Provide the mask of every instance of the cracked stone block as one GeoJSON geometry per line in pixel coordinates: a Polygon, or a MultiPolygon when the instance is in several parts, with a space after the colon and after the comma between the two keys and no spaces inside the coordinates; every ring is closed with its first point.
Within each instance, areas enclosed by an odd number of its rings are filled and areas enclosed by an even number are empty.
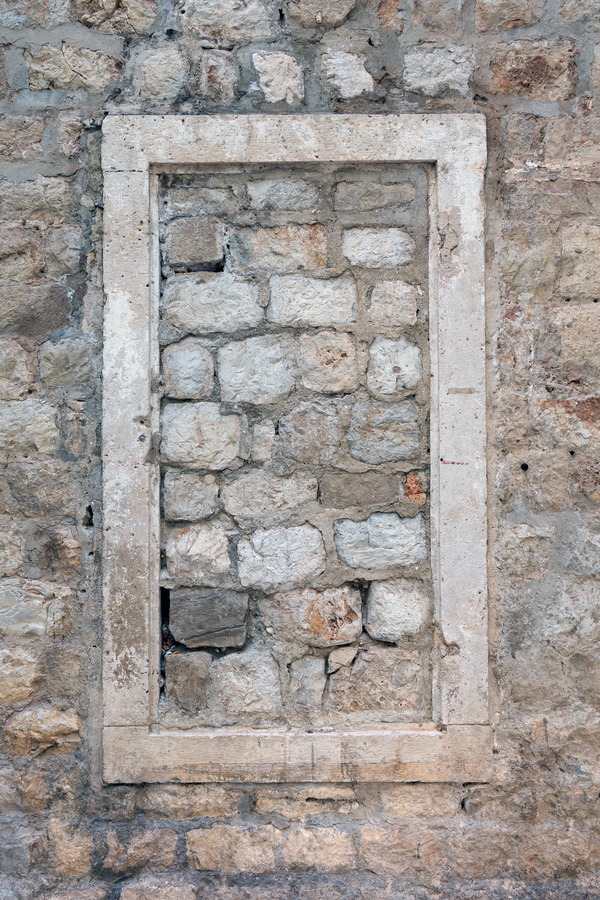
{"type": "Polygon", "coordinates": [[[475,58],[473,48],[448,44],[443,47],[418,47],[405,55],[404,82],[407,90],[436,97],[447,91],[455,91],[464,96],[469,94],[469,82],[474,70],[475,58]]]}
{"type": "Polygon", "coordinates": [[[231,235],[231,259],[234,266],[243,270],[253,269],[277,272],[291,272],[301,269],[318,269],[327,265],[328,252],[327,231],[320,225],[290,225],[283,226],[239,229],[231,235]]]}
{"type": "Polygon", "coordinates": [[[24,58],[28,71],[30,91],[59,90],[84,90],[93,93],[103,93],[114,79],[118,79],[120,68],[120,61],[101,52],[74,46],[69,46],[63,43],[59,49],[47,43],[37,47],[31,51],[25,49],[24,58]]]}
{"type": "Polygon", "coordinates": [[[512,93],[532,100],[555,101],[567,100],[575,95],[578,81],[576,59],[577,53],[574,41],[562,41],[555,43],[543,40],[523,40],[499,45],[496,53],[490,63],[490,68],[494,74],[492,86],[495,93],[504,94],[512,93]]]}
{"type": "Polygon", "coordinates": [[[295,386],[297,370],[296,357],[296,342],[292,337],[265,335],[227,344],[218,351],[218,370],[222,399],[227,401],[260,404],[272,403],[289,395],[295,386]]]}
{"type": "Polygon", "coordinates": [[[250,715],[263,714],[269,717],[280,715],[282,706],[279,667],[269,652],[253,650],[249,650],[242,653],[232,653],[214,660],[212,668],[211,703],[216,719],[224,724],[232,724],[250,715]]]}
{"type": "Polygon", "coordinates": [[[166,544],[166,553],[167,569],[172,577],[188,583],[196,583],[208,576],[226,573],[230,570],[227,533],[222,526],[212,523],[200,523],[177,529],[173,529],[169,532],[166,544]]]}
{"type": "Polygon", "coordinates": [[[352,265],[368,268],[385,268],[403,265],[412,261],[415,250],[415,243],[412,237],[403,230],[395,228],[354,228],[343,231],[342,250],[345,256],[352,265]]]}
{"type": "Polygon", "coordinates": [[[200,265],[207,266],[218,266],[224,258],[223,227],[218,220],[201,217],[186,217],[173,220],[167,224],[165,242],[166,258],[169,265],[191,267],[200,265]]]}
{"type": "Polygon", "coordinates": [[[172,590],[170,594],[169,628],[175,640],[190,648],[206,646],[223,648],[228,647],[244,647],[247,634],[248,594],[228,590],[194,587],[172,590]]]}
{"type": "Polygon", "coordinates": [[[265,621],[273,630],[275,640],[290,643],[300,643],[319,648],[327,647],[350,643],[358,638],[362,631],[362,603],[360,591],[347,584],[339,587],[326,589],[320,591],[309,588],[303,590],[279,593],[260,604],[265,621]]]}
{"type": "Polygon", "coordinates": [[[375,86],[375,81],[365,67],[364,58],[341,50],[327,50],[321,60],[321,69],[325,82],[336,90],[342,99],[351,99],[372,91],[375,86]]]}
{"type": "Polygon", "coordinates": [[[334,332],[320,332],[316,334],[305,334],[300,336],[301,380],[304,387],[317,392],[330,393],[353,392],[359,387],[359,377],[356,340],[350,335],[334,332]]]}
{"type": "Polygon", "coordinates": [[[166,347],[162,353],[162,372],[164,383],[165,396],[176,399],[204,399],[212,393],[214,377],[214,363],[211,355],[202,345],[200,340],[193,338],[187,338],[180,342],[166,347]]]}
{"type": "Polygon", "coordinates": [[[202,476],[193,472],[168,471],[164,477],[163,509],[165,519],[172,521],[194,521],[207,518],[217,511],[218,505],[218,484],[216,478],[211,475],[202,476]]]}
{"type": "Polygon", "coordinates": [[[338,26],[344,22],[356,4],[356,0],[330,0],[325,4],[319,0],[289,0],[287,10],[290,16],[305,27],[310,28],[317,26],[328,27],[338,26]]]}
{"type": "Polygon", "coordinates": [[[325,465],[330,464],[339,449],[343,436],[343,430],[340,418],[342,410],[338,400],[317,400],[299,403],[293,411],[279,420],[279,444],[283,455],[304,464],[325,465]]]}
{"type": "Polygon", "coordinates": [[[343,278],[324,280],[297,276],[276,276],[270,279],[270,300],[267,313],[268,320],[276,324],[291,326],[329,326],[354,322],[357,297],[356,285],[353,279],[343,278]]]}
{"type": "Polygon", "coordinates": [[[354,403],[350,427],[348,431],[348,440],[351,457],[372,464],[376,464],[411,459],[418,454],[420,447],[420,434],[418,424],[418,406],[412,401],[404,401],[397,403],[385,403],[374,400],[361,400],[354,403]]]}
{"type": "Polygon", "coordinates": [[[401,485],[398,476],[381,474],[373,472],[366,472],[359,474],[333,474],[324,476],[320,482],[320,501],[324,507],[341,509],[373,505],[383,505],[399,502],[401,485]]]}
{"type": "Polygon", "coordinates": [[[373,342],[369,351],[369,363],[367,371],[367,385],[370,392],[376,395],[391,395],[402,389],[410,389],[415,388],[421,379],[422,367],[422,354],[419,347],[402,336],[395,340],[379,336],[373,342]]]}
{"type": "Polygon", "coordinates": [[[412,565],[428,558],[427,539],[423,519],[420,514],[413,518],[400,518],[396,513],[374,513],[367,520],[355,521],[348,519],[339,519],[334,522],[335,543],[339,555],[343,562],[353,567],[372,569],[412,565]]]}
{"type": "Polygon", "coordinates": [[[421,706],[419,651],[401,649],[393,647],[376,647],[360,651],[351,667],[343,666],[330,675],[327,701],[339,712],[348,714],[374,712],[373,721],[397,721],[421,706]]]}
{"type": "Polygon", "coordinates": [[[44,581],[27,580],[15,578],[0,580],[0,637],[18,638],[36,635],[60,635],[64,627],[65,607],[73,600],[70,589],[44,581]]]}
{"type": "Polygon", "coordinates": [[[416,325],[419,292],[417,287],[402,281],[383,281],[375,285],[372,292],[368,309],[368,318],[371,323],[382,326],[416,325]]]}
{"type": "Polygon", "coordinates": [[[264,312],[259,303],[257,286],[251,282],[244,281],[229,272],[214,274],[199,273],[170,276],[166,282],[163,294],[165,317],[171,324],[185,332],[196,334],[219,332],[227,333],[243,329],[255,328],[263,320],[264,312]]]}
{"type": "Polygon", "coordinates": [[[289,477],[279,477],[259,470],[244,474],[223,485],[221,489],[221,502],[224,509],[239,522],[243,524],[283,511],[293,510],[305,504],[316,501],[318,484],[314,476],[303,474],[295,474],[289,477]]]}
{"type": "Polygon", "coordinates": [[[289,669],[290,673],[289,695],[291,702],[297,711],[306,711],[321,707],[326,684],[325,671],[325,662],[322,658],[307,656],[292,662],[289,669]]]}
{"type": "Polygon", "coordinates": [[[200,652],[194,653],[169,653],[165,655],[165,678],[167,699],[173,701],[181,708],[189,713],[194,713],[206,707],[212,659],[210,653],[200,652]]]}
{"type": "Polygon", "coordinates": [[[249,536],[241,539],[238,546],[238,566],[241,583],[245,586],[261,587],[265,589],[273,587],[289,588],[308,577],[317,575],[323,572],[325,565],[325,549],[320,531],[313,526],[306,524],[287,528],[259,529],[249,536]]]}
{"type": "Polygon", "coordinates": [[[221,415],[218,404],[202,403],[189,403],[167,404],[163,410],[162,425],[161,458],[166,463],[200,469],[205,468],[217,470],[226,468],[237,459],[240,452],[241,432],[241,418],[236,415],[221,415]]]}
{"type": "Polygon", "coordinates": [[[412,202],[415,196],[415,186],[410,182],[405,182],[394,184],[383,184],[375,182],[341,182],[335,187],[334,202],[334,209],[342,211],[356,211],[384,209],[384,208],[404,206],[412,202]]]}
{"type": "Polygon", "coordinates": [[[397,579],[384,582],[374,582],[370,585],[367,601],[367,614],[365,628],[372,638],[393,643],[408,635],[416,635],[428,621],[432,605],[429,592],[423,584],[405,579],[397,579]]]}
{"type": "Polygon", "coordinates": [[[284,101],[289,104],[304,99],[304,76],[302,68],[296,59],[290,54],[278,52],[260,52],[252,54],[252,61],[258,76],[258,84],[263,93],[266,102],[275,103],[284,101]]]}
{"type": "Polygon", "coordinates": [[[200,96],[214,103],[225,105],[235,100],[239,89],[240,81],[239,69],[233,53],[222,50],[204,50],[197,65],[193,67],[194,77],[194,83],[200,96]]]}
{"type": "Polygon", "coordinates": [[[331,674],[342,667],[350,667],[353,663],[359,651],[359,647],[343,646],[334,650],[328,655],[327,662],[327,674],[331,674]]]}
{"type": "Polygon", "coordinates": [[[317,187],[305,181],[288,178],[280,178],[278,179],[267,179],[255,182],[249,182],[247,187],[252,208],[261,210],[265,209],[298,211],[312,209],[319,203],[319,193],[317,187]]]}

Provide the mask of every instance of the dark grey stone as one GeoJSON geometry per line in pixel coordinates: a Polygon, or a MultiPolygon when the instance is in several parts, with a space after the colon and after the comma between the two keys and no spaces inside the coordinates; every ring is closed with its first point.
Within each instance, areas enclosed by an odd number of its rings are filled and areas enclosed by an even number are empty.
{"type": "Polygon", "coordinates": [[[169,626],[172,634],[177,641],[191,648],[204,646],[225,647],[243,647],[246,640],[246,621],[248,609],[248,595],[230,590],[194,587],[178,589],[171,592],[169,626]]]}

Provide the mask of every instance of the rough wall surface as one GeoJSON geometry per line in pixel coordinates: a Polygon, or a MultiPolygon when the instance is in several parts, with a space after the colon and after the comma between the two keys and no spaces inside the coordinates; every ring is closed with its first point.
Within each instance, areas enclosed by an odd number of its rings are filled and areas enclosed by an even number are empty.
{"type": "Polygon", "coordinates": [[[291,898],[587,898],[600,896],[598,668],[598,513],[600,461],[598,430],[598,121],[594,105],[600,77],[595,55],[600,13],[595,0],[350,0],[269,2],[265,0],[190,0],[185,4],[140,0],[1,0],[0,5],[2,64],[2,254],[0,370],[1,504],[0,689],[2,724],[0,767],[0,900],[35,898],[114,900],[291,898]],[[489,258],[491,572],[493,711],[497,732],[497,779],[490,785],[170,786],[101,787],[98,743],[100,654],[99,477],[102,204],[99,162],[99,124],[110,112],[304,111],[383,113],[438,110],[486,112],[491,139],[487,190],[489,258]]]}

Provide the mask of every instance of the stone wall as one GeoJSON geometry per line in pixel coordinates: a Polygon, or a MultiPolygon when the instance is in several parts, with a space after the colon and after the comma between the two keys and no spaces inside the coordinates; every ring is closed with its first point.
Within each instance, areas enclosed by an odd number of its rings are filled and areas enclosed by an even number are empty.
{"type": "MultiPolygon", "coordinates": [[[[310,898],[598,898],[599,824],[598,518],[600,455],[598,432],[598,134],[595,105],[600,73],[595,57],[600,11],[595,0],[291,0],[192,0],[180,4],[166,0],[0,0],[2,113],[2,254],[0,368],[0,517],[0,710],[1,900],[108,900],[310,898]],[[151,785],[102,787],[100,772],[100,405],[102,187],[99,162],[99,125],[109,113],[478,111],[486,113],[491,140],[487,186],[490,478],[490,550],[493,713],[497,744],[495,781],[487,785],[151,785]]],[[[300,321],[262,329],[264,279],[317,278],[319,273],[267,272],[247,296],[248,331],[226,334],[218,348],[202,321],[185,325],[186,304],[169,284],[227,277],[219,236],[222,222],[238,229],[227,249],[240,282],[250,281],[246,267],[264,230],[312,229],[306,252],[319,253],[314,228],[369,228],[368,187],[386,175],[363,169],[326,176],[360,198],[361,221],[340,207],[304,215],[301,199],[325,189],[307,172],[295,174],[296,198],[281,200],[281,173],[268,169],[227,175],[239,188],[229,201],[222,172],[209,185],[196,178],[163,180],[166,409],[214,400],[211,363],[245,340],[286,340],[299,345],[296,404],[339,404],[339,393],[328,394],[300,321]],[[177,389],[180,367],[174,346],[196,347],[193,383],[177,389]],[[213,230],[195,231],[194,213],[215,219],[213,230]],[[200,261],[185,248],[203,242],[200,261]]],[[[194,489],[208,516],[237,517],[233,508],[216,513],[216,478],[231,507],[244,469],[208,473],[166,457],[164,504],[168,532],[192,525],[177,507],[194,489]]],[[[273,423],[288,414],[284,395],[264,405],[221,395],[222,402],[240,404],[252,427],[243,465],[272,479],[293,477],[273,423]]],[[[399,521],[427,515],[426,457],[368,476],[396,479],[399,521]]],[[[414,233],[417,263],[427,225],[417,212],[424,187],[423,170],[400,170],[416,188],[412,215],[383,224],[414,233]]],[[[316,462],[304,481],[318,478],[323,509],[353,489],[316,462]]],[[[314,335],[340,334],[350,348],[374,336],[322,321],[314,335]]],[[[278,524],[235,520],[247,543],[262,529],[295,527],[288,513],[278,524]]],[[[315,588],[367,588],[351,571],[315,588]]],[[[404,334],[426,355],[423,319],[404,334]]],[[[207,653],[201,649],[166,656],[167,666],[207,653]]],[[[426,288],[418,270],[392,280],[426,288]]],[[[417,388],[417,408],[424,423],[426,387],[417,388]]],[[[355,391],[369,389],[366,357],[355,391]]],[[[164,582],[173,594],[196,588],[164,582]]],[[[297,658],[323,659],[323,647],[297,658]]],[[[375,201],[377,225],[389,214],[375,201]]],[[[294,351],[277,357],[291,367],[294,351]]],[[[411,316],[411,293],[401,295],[411,316]]]]}

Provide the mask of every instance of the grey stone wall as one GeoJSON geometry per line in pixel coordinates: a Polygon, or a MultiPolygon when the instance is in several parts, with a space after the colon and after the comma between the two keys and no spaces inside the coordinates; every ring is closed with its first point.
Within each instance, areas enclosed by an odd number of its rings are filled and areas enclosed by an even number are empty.
{"type": "MultiPolygon", "coordinates": [[[[598,896],[598,517],[600,457],[598,430],[598,117],[598,4],[593,0],[285,0],[159,0],[0,0],[1,183],[0,496],[0,735],[1,900],[158,900],[290,898],[589,898],[598,896]],[[489,785],[101,786],[99,753],[100,591],[99,539],[102,516],[99,489],[102,203],[99,158],[99,123],[110,113],[401,112],[435,111],[485,112],[490,129],[490,164],[487,183],[492,670],[497,779],[489,785]]],[[[192,181],[164,185],[165,299],[172,280],[190,279],[197,299],[204,278],[222,278],[218,227],[195,231],[192,181]],[[187,255],[190,241],[204,245],[204,272],[187,255]]],[[[209,314],[196,298],[192,309],[176,290],[166,308],[183,317],[177,323],[164,318],[165,370],[173,407],[211,403],[215,360],[205,343],[208,332],[185,319],[209,314]],[[180,341],[198,363],[183,385],[175,347],[180,341]]],[[[305,250],[318,255],[320,217],[278,210],[277,172],[240,177],[248,192],[247,218],[229,248],[240,262],[251,258],[260,228],[308,230],[305,250]]],[[[190,522],[179,504],[190,500],[209,517],[217,515],[218,468],[197,476],[186,464],[170,466],[163,508],[174,530],[190,522]]],[[[178,668],[178,716],[202,693],[213,658],[201,647],[166,659],[178,668]]],[[[294,488],[311,492],[313,476],[328,510],[348,496],[348,485],[323,467],[294,488]]],[[[238,293],[252,341],[272,334],[258,329],[265,307],[259,290],[238,293]]],[[[234,213],[236,199],[218,186],[197,185],[214,220],[234,213]]],[[[425,497],[422,462],[401,473],[404,511],[425,497]]],[[[275,438],[262,419],[248,450],[265,469],[275,438]]],[[[305,696],[319,651],[292,674],[305,696]]],[[[371,178],[365,171],[356,178],[367,228],[371,178]]],[[[302,176],[294,204],[313,203],[309,175],[302,176]]],[[[370,302],[385,319],[389,297],[383,288],[370,302]]],[[[319,372],[309,364],[301,390],[314,391],[319,372]]],[[[289,337],[307,329],[295,319],[280,326],[289,337]]],[[[239,617],[239,589],[230,601],[234,635],[239,617]]],[[[348,387],[318,401],[330,409],[348,387]]],[[[235,650],[220,656],[219,665],[230,666],[235,650]]],[[[314,277],[279,271],[272,278],[314,277]]],[[[397,301],[411,311],[406,291],[397,301]]]]}

